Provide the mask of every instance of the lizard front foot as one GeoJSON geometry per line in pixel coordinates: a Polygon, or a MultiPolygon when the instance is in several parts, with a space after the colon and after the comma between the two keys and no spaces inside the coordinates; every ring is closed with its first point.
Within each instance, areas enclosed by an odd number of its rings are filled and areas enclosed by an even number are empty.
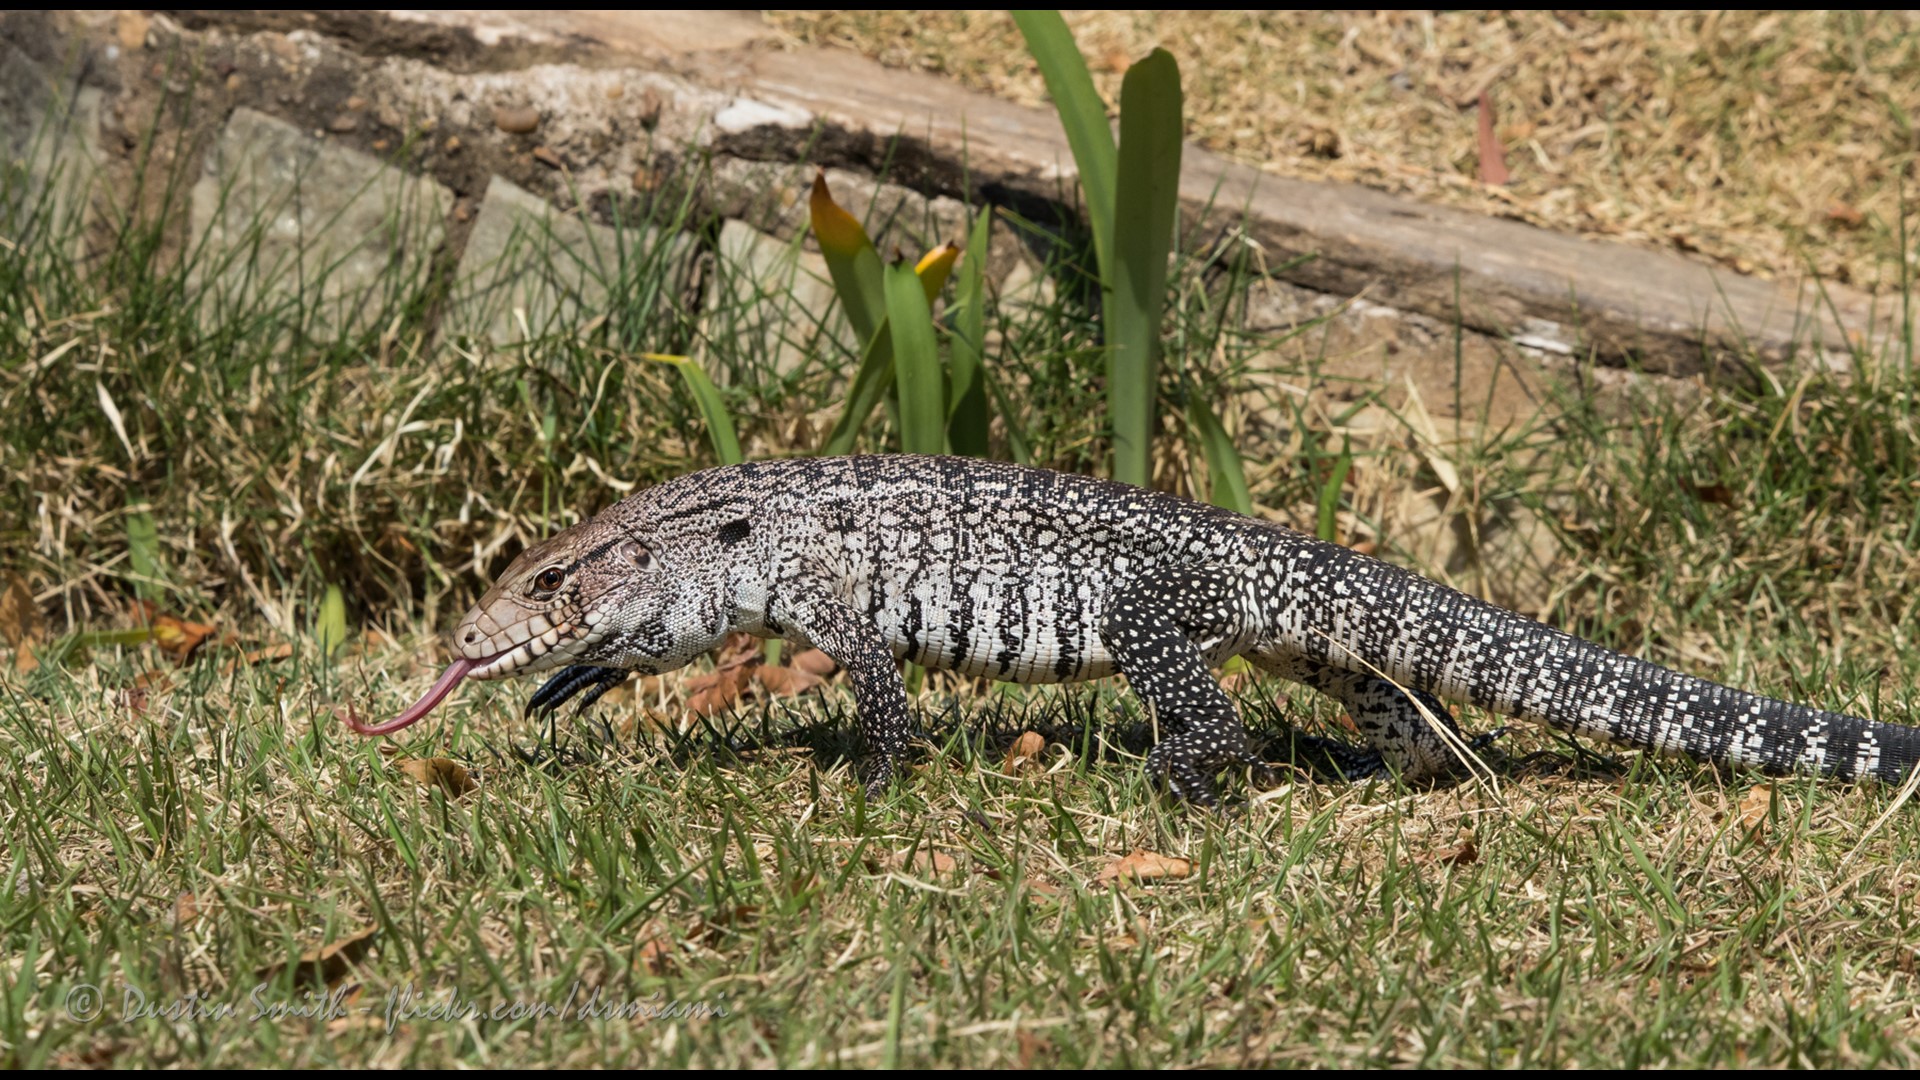
{"type": "Polygon", "coordinates": [[[566,668],[547,680],[528,701],[524,715],[530,717],[542,712],[553,712],[585,690],[587,695],[578,702],[576,713],[583,713],[603,696],[628,678],[630,673],[622,669],[585,665],[575,665],[566,668]]]}
{"type": "Polygon", "coordinates": [[[1161,743],[1150,750],[1147,756],[1147,770],[1150,775],[1165,780],[1169,794],[1179,803],[1189,803],[1208,809],[1217,809],[1220,804],[1218,792],[1210,777],[1200,767],[1170,751],[1168,743],[1161,743]]]}

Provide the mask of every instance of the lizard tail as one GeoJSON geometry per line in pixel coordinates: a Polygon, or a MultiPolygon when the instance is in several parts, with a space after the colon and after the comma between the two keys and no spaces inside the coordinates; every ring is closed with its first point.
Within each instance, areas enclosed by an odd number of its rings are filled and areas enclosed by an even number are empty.
{"type": "Polygon", "coordinates": [[[1366,566],[1347,565],[1353,600],[1326,605],[1324,631],[1309,632],[1299,644],[1318,658],[1353,671],[1376,666],[1396,680],[1441,696],[1465,700],[1494,712],[1655,751],[1684,754],[1716,763],[1752,765],[1771,773],[1811,772],[1848,780],[1872,777],[1897,784],[1920,763],[1920,728],[1835,713],[1738,690],[1616,652],[1356,553],[1342,552],[1366,566]],[[1396,608],[1391,627],[1381,625],[1396,608]]]}

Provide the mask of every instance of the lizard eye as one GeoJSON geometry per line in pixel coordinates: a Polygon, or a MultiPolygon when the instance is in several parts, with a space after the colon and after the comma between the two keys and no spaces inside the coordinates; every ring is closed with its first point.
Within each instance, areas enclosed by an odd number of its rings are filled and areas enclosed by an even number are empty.
{"type": "Polygon", "coordinates": [[[627,559],[638,569],[648,569],[652,563],[651,553],[641,544],[636,541],[628,540],[621,545],[620,552],[627,559]]]}
{"type": "Polygon", "coordinates": [[[558,589],[565,581],[566,573],[563,568],[556,566],[551,566],[542,570],[535,578],[534,583],[538,590],[544,592],[551,592],[558,589]]]}

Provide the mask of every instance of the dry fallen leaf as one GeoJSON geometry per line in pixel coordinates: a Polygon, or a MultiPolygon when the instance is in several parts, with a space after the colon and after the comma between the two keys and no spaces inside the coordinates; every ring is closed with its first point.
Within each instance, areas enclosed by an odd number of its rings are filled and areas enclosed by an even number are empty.
{"type": "Polygon", "coordinates": [[[787,665],[769,665],[765,663],[765,645],[761,640],[746,634],[732,634],[719,648],[713,672],[686,679],[682,686],[689,710],[700,715],[709,715],[727,708],[757,685],[773,695],[790,695],[802,693],[820,684],[834,669],[833,661],[816,649],[801,650],[792,657],[787,665]]]}
{"type": "Polygon", "coordinates": [[[293,647],[290,642],[247,652],[242,656],[228,662],[224,669],[225,673],[230,674],[242,667],[290,658],[293,654],[293,647]]]}
{"type": "Polygon", "coordinates": [[[1741,800],[1736,811],[1736,817],[1740,833],[1750,838],[1758,834],[1766,823],[1775,789],[1770,784],[1755,784],[1741,800]]]}
{"type": "Polygon", "coordinates": [[[121,10],[116,17],[116,36],[122,48],[129,52],[137,51],[144,46],[150,24],[150,18],[140,10],[121,10]]]}
{"type": "Polygon", "coordinates": [[[1504,159],[1504,152],[1495,132],[1493,109],[1489,92],[1483,89],[1478,98],[1478,131],[1479,177],[1482,183],[1497,186],[1507,184],[1511,178],[1504,159]]]}
{"type": "Polygon", "coordinates": [[[1463,866],[1475,864],[1478,858],[1478,852],[1476,840],[1470,837],[1458,844],[1424,857],[1420,861],[1432,864],[1463,866]]]}
{"type": "Polygon", "coordinates": [[[154,617],[151,624],[154,643],[177,665],[185,665],[203,644],[218,631],[214,625],[189,622],[167,615],[161,614],[154,617]]]}
{"type": "Polygon", "coordinates": [[[1050,1042],[1043,1036],[1024,1030],[1016,1030],[1018,1062],[1022,1069],[1032,1068],[1038,1059],[1051,1048],[1050,1042]]]}
{"type": "Polygon", "coordinates": [[[1191,874],[1192,866],[1190,861],[1183,858],[1165,856],[1140,849],[1136,849],[1128,855],[1110,864],[1094,878],[1093,884],[1097,886],[1112,883],[1122,878],[1128,878],[1138,881],[1166,878],[1185,878],[1191,874]]]}
{"type": "Polygon", "coordinates": [[[637,956],[652,974],[658,976],[668,974],[677,964],[677,948],[674,937],[665,925],[658,919],[647,920],[639,932],[637,956]]]}
{"type": "Polygon", "coordinates": [[[735,632],[727,636],[717,650],[716,667],[723,669],[758,663],[764,658],[765,646],[761,640],[743,632],[735,632]]]}
{"type": "Polygon", "coordinates": [[[807,648],[794,653],[787,662],[791,667],[824,678],[832,674],[838,668],[832,658],[817,648],[807,648]]]}
{"type": "Polygon", "coordinates": [[[754,678],[772,694],[785,696],[800,694],[821,684],[823,680],[820,676],[795,667],[762,665],[754,670],[754,678]]]}
{"type": "Polygon", "coordinates": [[[1852,205],[1835,200],[1829,206],[1826,212],[1827,219],[1834,225],[1849,229],[1856,229],[1865,224],[1866,219],[1864,213],[1852,205]]]}
{"type": "MultiPolygon", "coordinates": [[[[351,966],[366,955],[379,928],[370,926],[345,937],[304,953],[295,965],[294,983],[307,985],[332,984],[345,975],[351,966]]],[[[286,962],[276,962],[257,969],[256,976],[262,981],[273,981],[286,967],[286,962]]]]}
{"type": "Polygon", "coordinates": [[[0,593],[0,634],[9,646],[16,648],[45,641],[46,632],[45,623],[24,579],[17,574],[10,573],[5,576],[5,588],[0,593]]]}
{"type": "Polygon", "coordinates": [[[1003,771],[1010,775],[1020,771],[1039,768],[1042,764],[1040,760],[1046,749],[1046,740],[1036,732],[1028,731],[1021,734],[1006,754],[1003,765],[1003,771]]]}
{"type": "Polygon", "coordinates": [[[691,711],[704,717],[728,708],[738,699],[750,673],[745,667],[722,667],[709,674],[689,678],[683,685],[688,694],[687,707],[691,711]]]}
{"type": "Polygon", "coordinates": [[[949,873],[955,870],[959,863],[953,858],[943,853],[924,848],[913,851],[910,858],[895,860],[903,869],[937,875],[949,873]]]}
{"type": "Polygon", "coordinates": [[[154,695],[163,695],[173,688],[172,678],[165,670],[153,669],[138,675],[132,685],[119,693],[119,702],[134,718],[144,716],[154,695]]]}
{"type": "Polygon", "coordinates": [[[5,579],[5,588],[0,593],[0,635],[15,652],[15,669],[24,675],[38,666],[38,659],[34,652],[35,647],[44,643],[46,639],[45,623],[26,583],[18,574],[8,573],[5,579]]]}
{"type": "Polygon", "coordinates": [[[464,767],[448,758],[434,757],[402,760],[396,763],[398,768],[427,787],[438,787],[457,798],[479,787],[464,767]]]}

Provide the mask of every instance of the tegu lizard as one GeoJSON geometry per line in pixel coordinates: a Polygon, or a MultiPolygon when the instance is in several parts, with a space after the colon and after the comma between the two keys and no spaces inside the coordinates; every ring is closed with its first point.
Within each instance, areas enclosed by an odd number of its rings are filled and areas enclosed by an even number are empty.
{"type": "Polygon", "coordinates": [[[585,692],[583,707],[632,672],[663,673],[683,666],[738,630],[820,648],[848,671],[870,760],[866,781],[876,793],[891,780],[913,730],[898,661],[1018,683],[1072,682],[1120,673],[1152,709],[1163,737],[1146,761],[1177,797],[1212,805],[1218,775],[1243,766],[1262,771],[1234,705],[1208,670],[1234,656],[1337,699],[1367,742],[1335,756],[1346,775],[1436,776],[1452,769],[1461,739],[1439,697],[1623,744],[1767,770],[1901,780],[1920,759],[1920,731],[1755,695],[1612,651],[1352,550],[1216,507],[1119,483],[1010,464],[948,457],[887,455],[783,460],[707,469],[637,493],[522,553],[452,633],[453,663],[421,699],[387,724],[353,726],[366,735],[394,732],[426,716],[460,681],[556,672],[529,706],[549,709],[585,692]]]}

